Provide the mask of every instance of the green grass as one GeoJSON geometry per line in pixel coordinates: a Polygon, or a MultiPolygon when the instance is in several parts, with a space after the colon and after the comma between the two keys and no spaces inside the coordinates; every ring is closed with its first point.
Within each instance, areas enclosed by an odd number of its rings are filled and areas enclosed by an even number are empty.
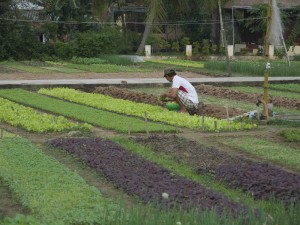
{"type": "Polygon", "coordinates": [[[20,71],[34,73],[52,73],[52,71],[46,69],[38,66],[33,66],[26,64],[28,65],[21,63],[23,62],[1,62],[1,65],[3,65],[7,67],[15,69],[20,71]]]}
{"type": "Polygon", "coordinates": [[[300,95],[300,84],[294,83],[290,83],[286,84],[272,84],[270,85],[270,89],[277,90],[286,91],[299,93],[300,95]]]}
{"type": "MultiPolygon", "coordinates": [[[[252,76],[264,76],[265,64],[265,62],[259,61],[231,61],[230,64],[232,73],[234,74],[252,76]]],[[[280,61],[271,61],[270,77],[271,76],[299,76],[300,63],[298,62],[293,62],[290,67],[289,67],[287,63],[280,61]]],[[[227,68],[226,61],[206,61],[204,65],[204,68],[211,72],[215,71],[216,72],[221,72],[225,73],[227,72],[227,68]]]]}
{"type": "MultiPolygon", "coordinates": [[[[274,96],[290,98],[295,99],[299,99],[300,101],[300,93],[294,93],[285,91],[275,90],[269,89],[268,91],[269,95],[274,96]]],[[[240,86],[236,86],[232,87],[225,87],[231,90],[237,90],[243,92],[254,94],[263,93],[263,87],[258,87],[240,86]]],[[[299,87],[300,89],[300,86],[299,87]]]]}
{"type": "Polygon", "coordinates": [[[154,72],[150,69],[144,68],[136,65],[132,66],[128,66],[111,64],[97,64],[87,65],[79,64],[67,63],[66,62],[65,67],[73,69],[75,69],[92,72],[103,73],[113,73],[113,72],[117,73],[126,72],[154,72]]]}
{"type": "Polygon", "coordinates": [[[220,143],[221,142],[232,147],[237,148],[248,153],[256,156],[265,160],[272,161],[278,164],[300,171],[300,152],[292,148],[285,146],[279,144],[275,142],[253,137],[240,137],[238,138],[224,139],[220,139],[220,143]]]}
{"type": "Polygon", "coordinates": [[[291,129],[289,130],[285,130],[280,133],[287,141],[294,142],[300,142],[300,131],[299,129],[295,130],[297,129],[291,129]]]}

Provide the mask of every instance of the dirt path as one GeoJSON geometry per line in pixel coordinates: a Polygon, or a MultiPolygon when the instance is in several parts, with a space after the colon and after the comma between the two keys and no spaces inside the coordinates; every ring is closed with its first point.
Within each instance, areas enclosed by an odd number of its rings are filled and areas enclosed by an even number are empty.
{"type": "MultiPolygon", "coordinates": [[[[159,72],[149,72],[143,73],[139,72],[133,73],[124,72],[120,73],[96,73],[88,72],[68,74],[66,73],[50,73],[48,72],[43,74],[37,73],[32,73],[13,71],[8,71],[4,72],[0,70],[0,80],[33,80],[62,79],[104,79],[137,78],[163,78],[163,71],[159,72]]],[[[200,78],[211,77],[207,75],[190,72],[179,72],[181,76],[188,78],[200,78]]]]}

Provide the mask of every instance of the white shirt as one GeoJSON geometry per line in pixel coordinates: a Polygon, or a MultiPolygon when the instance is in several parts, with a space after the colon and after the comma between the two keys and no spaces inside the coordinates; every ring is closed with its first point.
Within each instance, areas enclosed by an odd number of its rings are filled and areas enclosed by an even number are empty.
{"type": "Polygon", "coordinates": [[[193,103],[198,104],[199,102],[197,93],[195,89],[191,84],[190,82],[189,82],[185,79],[177,75],[175,75],[172,81],[172,88],[178,88],[178,89],[183,91],[183,92],[187,93],[188,100],[189,98],[193,103]]]}

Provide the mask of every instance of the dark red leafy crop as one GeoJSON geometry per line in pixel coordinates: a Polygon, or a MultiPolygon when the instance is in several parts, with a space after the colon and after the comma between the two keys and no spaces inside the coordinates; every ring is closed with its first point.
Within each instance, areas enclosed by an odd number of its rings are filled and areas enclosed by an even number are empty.
{"type": "Polygon", "coordinates": [[[224,181],[232,187],[236,188],[240,188],[245,191],[252,193],[254,198],[270,199],[272,197],[282,200],[286,205],[300,201],[300,175],[293,174],[278,168],[272,165],[268,164],[249,163],[248,165],[234,164],[228,165],[223,165],[219,166],[216,172],[216,178],[221,181],[224,181]]]}
{"type": "Polygon", "coordinates": [[[233,188],[239,188],[246,192],[253,194],[254,198],[259,199],[269,199],[273,197],[282,201],[287,205],[295,202],[299,202],[300,198],[300,176],[286,171],[280,168],[270,164],[261,164],[246,158],[225,152],[212,147],[207,147],[193,141],[179,137],[175,135],[154,135],[156,136],[144,137],[135,137],[134,140],[144,145],[151,147],[154,151],[161,152],[171,155],[176,159],[181,162],[187,163],[194,168],[196,172],[203,173],[207,173],[208,172],[214,175],[218,181],[224,182],[233,188]]]}
{"type": "Polygon", "coordinates": [[[173,174],[168,170],[147,160],[136,154],[124,149],[113,142],[98,138],[94,139],[90,138],[70,138],[66,139],[59,139],[53,140],[49,143],[55,147],[61,148],[77,156],[90,166],[94,168],[117,186],[129,194],[137,196],[145,202],[156,202],[169,207],[178,206],[188,210],[191,207],[198,208],[202,210],[214,210],[219,213],[228,212],[237,215],[245,211],[244,207],[230,200],[221,194],[205,188],[198,183],[181,176],[173,174]],[[169,197],[165,200],[162,196],[162,193],[167,193],[169,197]]]}

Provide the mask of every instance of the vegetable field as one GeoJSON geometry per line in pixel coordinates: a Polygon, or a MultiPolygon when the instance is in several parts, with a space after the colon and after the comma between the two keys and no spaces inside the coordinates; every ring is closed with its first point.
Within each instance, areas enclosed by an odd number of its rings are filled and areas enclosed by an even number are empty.
{"type": "MultiPolygon", "coordinates": [[[[168,87],[101,87],[81,89],[75,89],[71,87],[57,88],[14,88],[0,89],[0,224],[49,225],[89,224],[94,225],[174,225],[197,224],[278,225],[284,224],[298,225],[300,220],[300,136],[299,129],[300,101],[300,84],[270,84],[270,94],[274,102],[273,112],[268,122],[261,121],[257,118],[249,116],[248,112],[263,109],[254,105],[258,93],[263,92],[259,87],[224,87],[208,85],[195,85],[202,106],[197,115],[191,116],[168,110],[165,103],[158,98],[159,94],[167,91],[168,87]]],[[[67,73],[82,73],[88,68],[92,71],[99,72],[98,64],[106,64],[104,60],[95,60],[73,59],[73,62],[63,63],[48,62],[39,66],[13,63],[9,64],[10,68],[20,69],[29,68],[37,73],[44,68],[49,76],[56,71],[67,73]]],[[[186,66],[183,61],[169,60],[171,65],[200,68],[206,65],[192,63],[186,66]]],[[[127,65],[125,71],[136,73],[150,69],[139,66],[131,67],[127,65]]],[[[123,67],[114,66],[112,72],[121,71],[123,67]]],[[[106,71],[110,66],[101,68],[106,71]]]]}

